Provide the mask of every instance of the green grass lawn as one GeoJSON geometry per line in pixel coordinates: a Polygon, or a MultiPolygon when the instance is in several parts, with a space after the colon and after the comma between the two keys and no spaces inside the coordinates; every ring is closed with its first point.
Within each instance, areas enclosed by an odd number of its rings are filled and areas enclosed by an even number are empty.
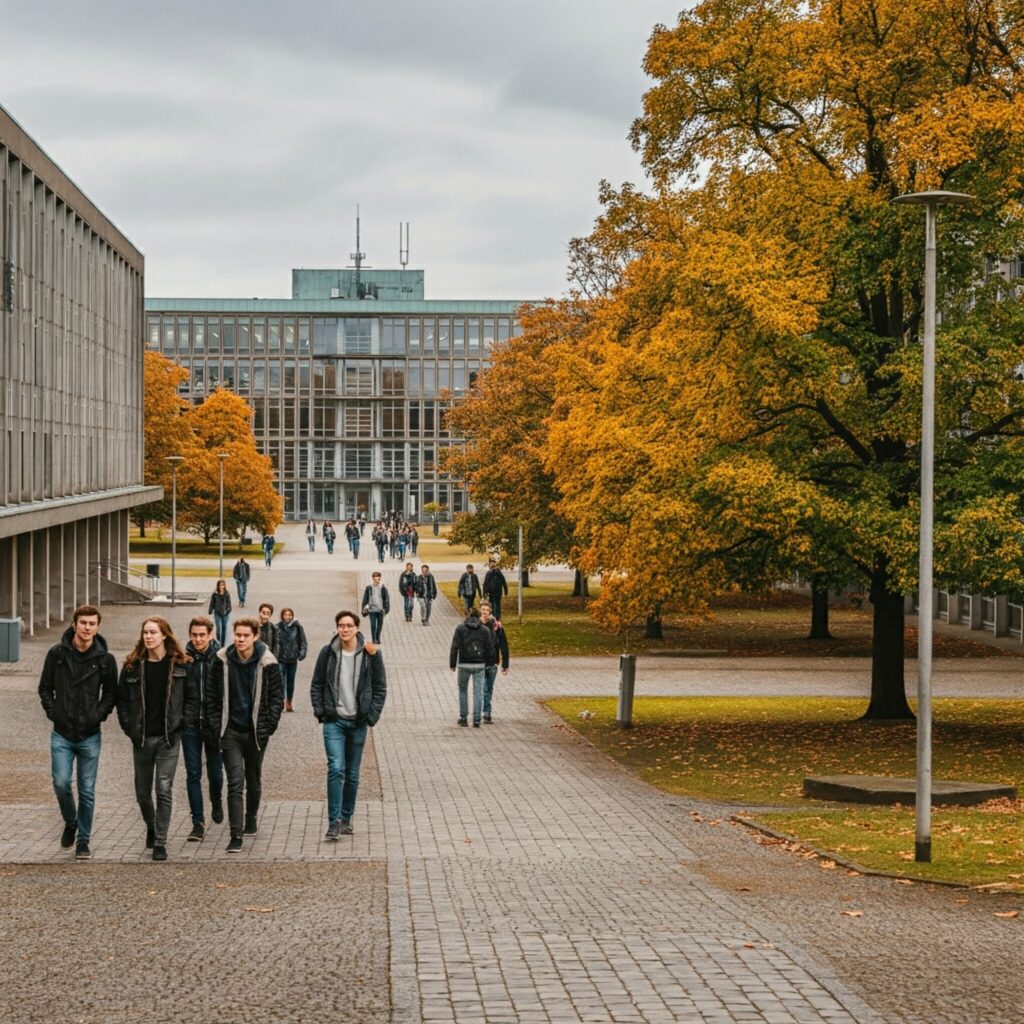
{"type": "MultiPolygon", "coordinates": [[[[612,697],[555,699],[547,705],[593,744],[651,784],[670,793],[722,801],[743,807],[776,806],[781,813],[759,813],[756,817],[770,827],[878,870],[971,882],[1016,882],[1012,875],[1024,875],[1024,841],[1021,837],[1024,803],[997,802],[982,809],[934,810],[933,865],[912,865],[914,827],[912,810],[855,806],[842,809],[802,797],[802,780],[806,775],[844,773],[913,776],[915,772],[915,723],[877,727],[857,720],[866,705],[861,699],[799,698],[636,698],[633,730],[623,730],[615,724],[616,702],[612,697]],[[801,807],[802,811],[781,812],[784,806],[801,807]],[[586,709],[593,717],[578,717],[586,709]]],[[[1024,701],[944,699],[934,701],[933,771],[936,778],[1020,784],[1024,777],[1024,701]]]]}
{"type": "MultiPolygon", "coordinates": [[[[146,556],[159,557],[170,557],[172,552],[171,538],[168,531],[163,531],[161,536],[150,527],[151,536],[140,538],[134,530],[129,538],[129,549],[131,557],[144,560],[146,556]]],[[[207,558],[215,560],[219,559],[219,543],[215,540],[208,545],[200,538],[179,534],[176,543],[176,556],[184,558],[207,558]]],[[[224,540],[224,556],[226,564],[230,556],[232,566],[241,554],[251,560],[258,559],[262,564],[263,556],[262,548],[257,544],[241,545],[235,540],[224,540]]],[[[283,545],[279,542],[275,546],[275,554],[282,550],[283,545]]]]}

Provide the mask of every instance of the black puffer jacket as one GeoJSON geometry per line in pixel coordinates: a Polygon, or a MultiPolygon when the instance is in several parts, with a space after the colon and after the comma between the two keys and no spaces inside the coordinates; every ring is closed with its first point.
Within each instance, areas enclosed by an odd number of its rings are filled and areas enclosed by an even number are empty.
{"type": "MultiPolygon", "coordinates": [[[[367,653],[364,646],[364,639],[360,633],[358,639],[356,670],[358,674],[356,685],[357,725],[365,722],[371,726],[375,726],[379,719],[386,700],[386,674],[381,653],[377,650],[372,654],[367,653]]],[[[338,659],[340,655],[340,641],[337,637],[322,649],[318,657],[311,684],[311,702],[314,714],[319,722],[339,720],[337,685],[338,659]]]]}
{"type": "MultiPolygon", "coordinates": [[[[144,660],[140,660],[124,664],[118,683],[117,714],[122,731],[131,739],[134,746],[141,747],[146,736],[146,718],[144,660]]],[[[164,711],[164,738],[169,745],[173,743],[186,723],[196,720],[197,715],[198,691],[190,675],[187,664],[168,659],[169,676],[164,711]]]]}
{"type": "Polygon", "coordinates": [[[117,692],[117,665],[102,636],[96,633],[90,650],[83,655],[71,646],[75,630],[69,627],[63,635],[61,642],[50,649],[45,660],[38,687],[41,704],[55,731],[72,742],[79,742],[99,732],[101,724],[115,707],[117,692]]]}
{"type": "Polygon", "coordinates": [[[303,627],[294,617],[288,624],[282,620],[278,622],[276,628],[278,648],[277,653],[278,662],[292,663],[304,660],[307,655],[307,640],[303,627]]]}
{"type": "MultiPolygon", "coordinates": [[[[253,657],[256,662],[252,692],[253,722],[257,744],[262,748],[278,726],[284,706],[284,694],[279,664],[265,644],[256,640],[253,657]]],[[[229,718],[227,706],[228,680],[227,658],[236,659],[234,644],[218,650],[204,696],[203,719],[204,734],[219,741],[226,731],[229,718]]]]}

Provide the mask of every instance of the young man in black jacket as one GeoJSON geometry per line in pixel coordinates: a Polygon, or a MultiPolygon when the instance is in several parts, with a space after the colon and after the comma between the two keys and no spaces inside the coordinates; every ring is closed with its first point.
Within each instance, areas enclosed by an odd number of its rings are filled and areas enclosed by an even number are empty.
{"type": "Polygon", "coordinates": [[[433,601],[437,598],[437,588],[435,579],[429,570],[429,566],[425,564],[421,566],[421,573],[416,579],[416,593],[420,607],[421,621],[424,626],[428,625],[433,601]]]}
{"type": "Polygon", "coordinates": [[[493,724],[492,711],[492,702],[494,683],[500,666],[503,675],[507,674],[509,666],[509,649],[506,635],[501,623],[492,613],[492,605],[486,600],[481,602],[480,609],[481,624],[492,631],[494,642],[493,658],[486,662],[483,697],[483,724],[493,724]]]}
{"type": "Polygon", "coordinates": [[[405,619],[406,623],[412,621],[414,603],[416,592],[416,575],[411,561],[405,565],[405,570],[399,578],[399,590],[403,598],[405,619]]]}
{"type": "Polygon", "coordinates": [[[457,592],[464,602],[464,607],[467,614],[474,606],[476,598],[481,595],[481,589],[479,579],[475,572],[472,564],[468,564],[465,571],[460,577],[457,588],[457,592]]]}
{"type": "Polygon", "coordinates": [[[243,835],[255,835],[258,830],[258,813],[260,804],[262,763],[269,738],[277,729],[284,706],[283,689],[279,665],[267,646],[258,639],[259,623],[253,618],[240,618],[233,623],[233,643],[218,651],[204,701],[203,716],[205,734],[219,738],[227,776],[230,840],[225,852],[240,853],[243,835]]]}
{"type": "Polygon", "coordinates": [[[166,620],[152,615],[143,622],[137,644],[125,660],[118,683],[117,712],[122,731],[132,740],[136,799],[147,828],[146,845],[155,861],[166,861],[166,845],[172,811],[172,791],[179,755],[181,734],[186,721],[195,719],[197,695],[187,669],[187,658],[166,620]]]}
{"type": "Polygon", "coordinates": [[[468,724],[468,686],[471,678],[473,683],[473,728],[480,727],[482,714],[486,666],[494,661],[495,642],[492,629],[481,624],[479,610],[471,608],[464,622],[455,629],[450,649],[450,667],[453,672],[457,671],[460,716],[457,724],[465,728],[468,724]]]}
{"type": "Polygon", "coordinates": [[[484,577],[482,588],[483,600],[490,602],[494,618],[500,620],[501,614],[501,598],[508,595],[508,586],[507,581],[496,561],[492,560],[484,577]]]}
{"type": "Polygon", "coordinates": [[[117,665],[98,629],[102,614],[93,605],[81,605],[74,611],[71,624],[60,641],[47,652],[37,691],[44,711],[53,725],[51,736],[51,770],[54,789],[64,822],[60,845],[66,850],[77,843],[75,855],[78,860],[91,858],[90,842],[94,808],[96,779],[101,746],[101,724],[116,706],[117,665]],[[72,770],[77,760],[78,808],[72,790],[72,770]]]}
{"type": "Polygon", "coordinates": [[[328,827],[325,838],[329,841],[337,841],[340,835],[353,834],[352,820],[358,788],[361,762],[368,726],[374,726],[378,721],[386,699],[386,675],[382,656],[372,643],[367,644],[358,630],[360,619],[354,612],[342,611],[335,616],[337,636],[320,651],[311,684],[311,702],[315,716],[322,725],[328,765],[327,783],[328,827]]]}
{"type": "Polygon", "coordinates": [[[207,616],[195,616],[189,624],[189,640],[185,653],[192,659],[187,666],[197,698],[194,717],[186,721],[182,736],[182,749],[186,770],[186,787],[193,827],[188,837],[189,842],[199,842],[204,838],[206,830],[202,783],[204,753],[213,823],[218,824],[223,821],[223,760],[217,737],[205,736],[203,730],[203,700],[215,660],[215,654],[221,648],[214,636],[214,625],[207,616]]]}

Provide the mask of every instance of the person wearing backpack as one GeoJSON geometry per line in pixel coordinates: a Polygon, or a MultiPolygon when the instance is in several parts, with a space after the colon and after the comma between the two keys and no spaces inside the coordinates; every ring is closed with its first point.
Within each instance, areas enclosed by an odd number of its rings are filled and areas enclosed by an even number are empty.
{"type": "Polygon", "coordinates": [[[473,681],[473,728],[479,728],[481,723],[486,666],[495,661],[495,643],[493,631],[481,623],[479,609],[471,608],[464,622],[455,629],[450,650],[450,669],[458,672],[459,700],[460,715],[457,724],[462,727],[468,726],[468,685],[471,677],[473,681]]]}

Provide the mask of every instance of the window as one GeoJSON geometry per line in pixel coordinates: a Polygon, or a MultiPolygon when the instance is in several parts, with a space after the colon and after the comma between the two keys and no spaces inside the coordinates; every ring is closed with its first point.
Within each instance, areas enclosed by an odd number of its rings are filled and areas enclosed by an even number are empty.
{"type": "Polygon", "coordinates": [[[381,403],[382,428],[381,433],[383,437],[405,437],[405,404],[401,401],[386,401],[381,403]]]}
{"type": "Polygon", "coordinates": [[[151,317],[148,321],[149,340],[147,346],[150,349],[158,350],[160,346],[160,325],[159,318],[155,317],[151,317]]]}
{"type": "Polygon", "coordinates": [[[237,392],[241,395],[249,394],[250,382],[250,365],[248,360],[240,360],[238,365],[237,380],[237,392]]]}
{"type": "Polygon", "coordinates": [[[262,360],[253,362],[252,389],[253,395],[264,395],[266,390],[265,369],[265,363],[262,360]]]}
{"type": "Polygon", "coordinates": [[[392,444],[384,443],[382,450],[383,461],[382,476],[386,479],[403,479],[405,475],[405,444],[392,444]]]}
{"type": "Polygon", "coordinates": [[[434,445],[425,444],[422,449],[423,453],[423,475],[433,475],[437,472],[436,454],[436,450],[434,445]]]}
{"type": "Polygon", "coordinates": [[[372,403],[365,401],[345,401],[344,406],[344,437],[372,437],[372,403]]]}
{"type": "Polygon", "coordinates": [[[344,351],[349,354],[370,354],[372,349],[372,318],[368,317],[358,317],[343,319],[345,344],[344,351]]]}
{"type": "Polygon", "coordinates": [[[177,348],[179,353],[187,353],[189,349],[189,321],[187,317],[179,317],[177,322],[178,326],[177,333],[177,348]]]}
{"type": "Polygon", "coordinates": [[[308,360],[301,360],[298,365],[298,384],[300,393],[308,394],[310,389],[310,364],[308,360]]]}
{"type": "Polygon", "coordinates": [[[175,348],[175,320],[171,317],[165,317],[163,321],[163,352],[168,355],[173,355],[175,348]]]}
{"type": "Polygon", "coordinates": [[[235,350],[235,320],[232,318],[224,318],[222,326],[222,350],[226,353],[233,353],[235,350]]]}
{"type": "Polygon", "coordinates": [[[332,443],[313,442],[313,466],[312,477],[319,479],[333,479],[336,475],[336,445],[332,443]]]}
{"type": "Polygon", "coordinates": [[[510,335],[510,320],[507,318],[499,318],[497,322],[497,340],[500,342],[509,340],[510,335]]]}
{"type": "Polygon", "coordinates": [[[420,404],[417,400],[409,403],[408,410],[408,432],[410,436],[418,436],[420,432],[421,421],[420,408],[420,404]]]}
{"type": "Polygon", "coordinates": [[[420,324],[418,320],[410,320],[408,323],[408,353],[411,355],[418,355],[420,351],[420,324]]]}
{"type": "Polygon", "coordinates": [[[281,323],[280,319],[274,318],[268,318],[268,352],[272,354],[279,352],[281,343],[281,323]]]}
{"type": "Polygon", "coordinates": [[[315,355],[338,355],[341,351],[339,344],[338,333],[340,322],[336,317],[328,319],[314,319],[313,351],[315,355]]]}
{"type": "Polygon", "coordinates": [[[468,350],[470,354],[479,354],[480,350],[480,320],[477,318],[470,318],[468,322],[468,350]]]}
{"type": "Polygon", "coordinates": [[[404,355],[406,351],[406,323],[404,319],[385,318],[382,323],[381,353],[387,355],[404,355]]]}
{"type": "Polygon", "coordinates": [[[312,432],[314,436],[323,437],[332,437],[336,435],[337,412],[337,403],[332,399],[313,399],[313,427],[312,432]]]}
{"type": "Polygon", "coordinates": [[[422,335],[422,351],[423,355],[431,355],[435,354],[435,343],[436,321],[429,319],[423,320],[422,335]]]}
{"type": "Polygon", "coordinates": [[[240,318],[237,324],[237,349],[240,354],[249,355],[251,342],[251,326],[248,318],[240,318]]]}
{"type": "Polygon", "coordinates": [[[287,354],[293,354],[296,349],[296,328],[295,321],[285,319],[283,327],[283,351],[287,354]]]}
{"type": "Polygon", "coordinates": [[[483,350],[489,352],[493,346],[495,338],[495,320],[492,318],[484,318],[483,323],[483,350]]]}
{"type": "Polygon", "coordinates": [[[466,328],[465,320],[459,319],[454,320],[453,339],[453,351],[455,355],[461,355],[465,353],[466,328]]]}
{"type": "Polygon", "coordinates": [[[298,322],[298,351],[300,355],[307,356],[310,354],[310,320],[300,318],[298,322]]]}
{"type": "Polygon", "coordinates": [[[343,458],[343,475],[347,478],[370,478],[372,474],[372,445],[345,444],[343,458]]]}
{"type": "Polygon", "coordinates": [[[313,394],[336,394],[336,363],[331,360],[313,360],[313,394]]]}
{"type": "Polygon", "coordinates": [[[437,383],[438,391],[443,392],[451,389],[451,365],[446,362],[440,362],[437,368],[438,374],[437,383]]]}
{"type": "Polygon", "coordinates": [[[209,352],[220,352],[221,348],[221,322],[219,317],[210,317],[207,323],[207,347],[209,352]]]}
{"type": "Polygon", "coordinates": [[[437,394],[436,369],[436,365],[432,362],[423,362],[423,375],[422,382],[423,386],[422,395],[431,397],[437,394]]]}
{"type": "Polygon", "coordinates": [[[296,363],[294,359],[285,359],[283,367],[283,377],[282,384],[283,390],[287,393],[294,393],[296,385],[296,363]]]}
{"type": "Polygon", "coordinates": [[[407,371],[408,379],[407,384],[408,388],[407,393],[410,397],[415,397],[421,394],[420,373],[421,365],[417,362],[410,362],[407,366],[407,371]]]}
{"type": "Polygon", "coordinates": [[[381,394],[386,395],[405,395],[405,365],[404,361],[393,360],[395,361],[383,361],[382,366],[382,387],[381,394]]]}
{"type": "Polygon", "coordinates": [[[268,380],[267,385],[269,394],[279,394],[281,389],[281,375],[282,368],[280,360],[276,359],[270,359],[268,363],[268,380]]]}
{"type": "Polygon", "coordinates": [[[344,394],[349,395],[374,395],[373,378],[373,366],[368,362],[357,362],[347,361],[344,367],[344,394]]]}
{"type": "Polygon", "coordinates": [[[264,318],[256,318],[253,322],[253,352],[260,355],[266,351],[266,322],[264,318]]]}
{"type": "Polygon", "coordinates": [[[437,351],[439,356],[450,355],[451,320],[443,318],[438,320],[437,329],[437,351]]]}
{"type": "Polygon", "coordinates": [[[424,437],[430,437],[434,436],[436,428],[436,410],[437,402],[430,400],[424,400],[423,405],[423,410],[422,431],[424,437]]]}

